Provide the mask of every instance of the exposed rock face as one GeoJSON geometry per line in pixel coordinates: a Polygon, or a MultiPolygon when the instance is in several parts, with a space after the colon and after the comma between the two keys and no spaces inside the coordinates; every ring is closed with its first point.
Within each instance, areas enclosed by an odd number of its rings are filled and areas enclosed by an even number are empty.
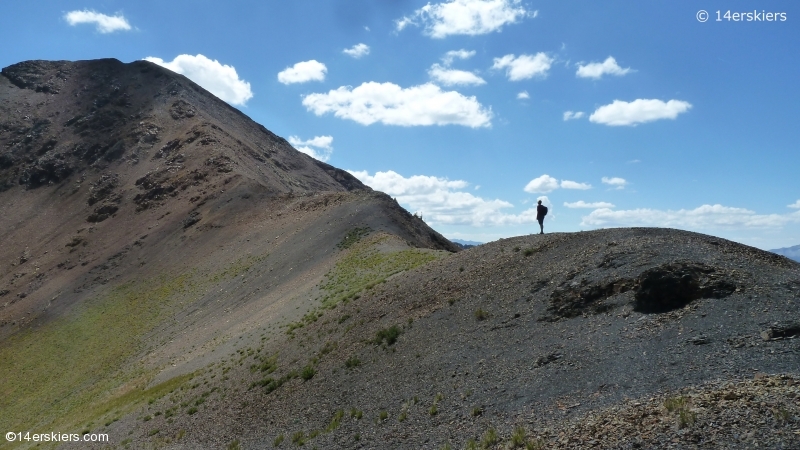
{"type": "Polygon", "coordinates": [[[702,298],[713,298],[717,299],[727,297],[736,290],[736,283],[722,272],[708,265],[686,262],[668,264],[647,270],[639,276],[635,299],[634,310],[641,312],[652,313],[665,312],[683,307],[694,300],[702,298]]]}

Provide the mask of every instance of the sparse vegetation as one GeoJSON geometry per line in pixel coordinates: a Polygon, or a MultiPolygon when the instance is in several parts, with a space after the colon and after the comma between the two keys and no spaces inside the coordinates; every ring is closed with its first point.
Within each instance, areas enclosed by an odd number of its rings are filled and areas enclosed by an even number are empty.
{"type": "Polygon", "coordinates": [[[395,325],[388,328],[377,331],[376,337],[373,342],[374,344],[379,345],[384,342],[390,346],[396,343],[397,339],[402,332],[398,326],[395,325]]]}
{"type": "Polygon", "coordinates": [[[300,374],[301,378],[305,381],[307,381],[314,377],[316,373],[316,371],[313,366],[309,365],[303,368],[300,374]]]}
{"type": "Polygon", "coordinates": [[[328,426],[327,425],[326,432],[330,432],[333,431],[338,428],[341,424],[341,420],[344,416],[344,411],[340,409],[341,410],[337,410],[328,426]]]}
{"type": "Polygon", "coordinates": [[[479,308],[474,312],[474,316],[476,320],[481,321],[487,319],[489,315],[488,312],[484,311],[483,309],[479,308]]]}
{"type": "Polygon", "coordinates": [[[494,428],[489,428],[484,434],[481,440],[481,447],[484,449],[488,449],[495,445],[499,442],[499,438],[497,432],[494,428]]]}
{"type": "Polygon", "coordinates": [[[293,434],[291,438],[291,442],[299,446],[301,446],[305,444],[306,440],[305,436],[303,432],[304,431],[298,431],[293,434]]]}
{"type": "Polygon", "coordinates": [[[519,448],[525,446],[527,433],[524,427],[520,426],[516,426],[514,430],[511,437],[510,444],[513,448],[519,448]]]}
{"type": "Polygon", "coordinates": [[[361,228],[357,227],[350,230],[340,242],[337,247],[341,249],[347,249],[349,248],[358,242],[365,236],[369,234],[372,230],[368,227],[361,228]]]}
{"type": "Polygon", "coordinates": [[[273,444],[274,447],[278,447],[283,443],[284,439],[285,439],[283,434],[280,434],[274,439],[273,444]]]}
{"type": "Polygon", "coordinates": [[[353,355],[345,361],[345,367],[348,368],[354,368],[360,365],[361,363],[357,356],[353,355]]]}
{"type": "Polygon", "coordinates": [[[483,409],[480,407],[474,407],[471,412],[472,417],[477,417],[483,414],[483,409]]]}

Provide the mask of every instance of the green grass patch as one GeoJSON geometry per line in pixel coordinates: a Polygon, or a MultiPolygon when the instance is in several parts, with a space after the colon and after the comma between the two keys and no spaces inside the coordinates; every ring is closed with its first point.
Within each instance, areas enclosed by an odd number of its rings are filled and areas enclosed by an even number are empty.
{"type": "Polygon", "coordinates": [[[361,239],[349,246],[349,250],[326,276],[326,280],[320,286],[324,294],[322,298],[323,306],[329,308],[343,301],[356,298],[361,291],[375,286],[394,274],[411,269],[444,256],[448,252],[436,252],[427,250],[411,249],[396,251],[381,251],[376,247],[389,237],[385,235],[374,235],[365,239],[361,239]]]}
{"type": "Polygon", "coordinates": [[[164,321],[169,320],[181,300],[197,298],[208,286],[242,274],[256,262],[266,257],[247,256],[231,264],[218,273],[200,274],[192,272],[176,275],[165,275],[118,285],[73,307],[62,316],[36,328],[23,330],[4,340],[0,349],[0,412],[0,429],[58,429],[69,432],[88,422],[101,423],[130,411],[136,406],[165,395],[193,376],[188,374],[147,389],[153,374],[132,360],[146,350],[144,336],[164,321]]]}
{"type": "Polygon", "coordinates": [[[358,242],[372,231],[371,228],[367,227],[359,228],[361,227],[357,227],[350,230],[340,242],[337,247],[341,249],[345,249],[349,248],[358,242]]]}

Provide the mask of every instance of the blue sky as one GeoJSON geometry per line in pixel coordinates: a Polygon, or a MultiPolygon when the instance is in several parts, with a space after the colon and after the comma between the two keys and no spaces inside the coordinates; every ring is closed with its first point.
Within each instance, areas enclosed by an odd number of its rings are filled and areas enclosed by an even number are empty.
{"type": "Polygon", "coordinates": [[[800,244],[800,83],[800,4],[791,1],[617,2],[540,2],[520,0],[367,0],[215,2],[84,1],[5,2],[0,8],[1,67],[29,59],[75,60],[111,57],[127,62],[147,58],[183,73],[306,152],[357,175],[364,182],[391,195],[447,237],[484,241],[537,231],[532,208],[540,197],[550,208],[545,231],[573,231],[620,226],[666,226],[712,234],[766,249],[800,244]],[[701,8],[710,14],[707,22],[697,21],[701,8]]]}

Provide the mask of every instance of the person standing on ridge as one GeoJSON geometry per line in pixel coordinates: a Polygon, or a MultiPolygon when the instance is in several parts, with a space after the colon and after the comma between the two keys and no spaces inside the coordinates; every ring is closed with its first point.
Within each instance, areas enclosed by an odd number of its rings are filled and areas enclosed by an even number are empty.
{"type": "Polygon", "coordinates": [[[546,215],[548,211],[548,209],[546,206],[542,205],[542,201],[538,199],[537,211],[537,215],[536,219],[538,222],[540,226],[540,233],[538,234],[544,234],[543,231],[543,222],[546,215]]]}

